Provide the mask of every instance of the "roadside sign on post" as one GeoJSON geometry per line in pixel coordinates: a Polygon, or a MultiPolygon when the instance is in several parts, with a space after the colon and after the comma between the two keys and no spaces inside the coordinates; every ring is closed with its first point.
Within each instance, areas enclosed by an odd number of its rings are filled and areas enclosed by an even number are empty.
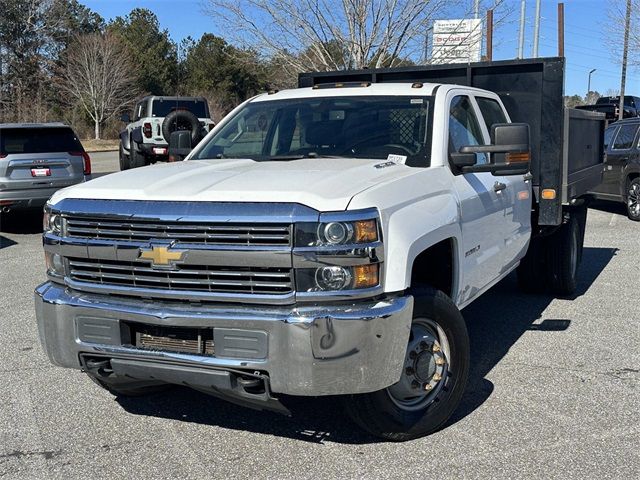
{"type": "Polygon", "coordinates": [[[479,19],[455,19],[451,20],[438,20],[434,22],[433,35],[433,47],[431,63],[440,64],[478,62],[481,60],[482,36],[482,21],[479,19]]]}

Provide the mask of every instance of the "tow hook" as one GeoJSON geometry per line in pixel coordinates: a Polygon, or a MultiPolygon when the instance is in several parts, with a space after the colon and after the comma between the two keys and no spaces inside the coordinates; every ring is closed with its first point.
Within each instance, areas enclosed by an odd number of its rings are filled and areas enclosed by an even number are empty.
{"type": "Polygon", "coordinates": [[[87,370],[93,374],[97,374],[103,377],[107,377],[111,375],[113,371],[111,367],[110,360],[106,359],[87,359],[85,363],[87,370]]]}

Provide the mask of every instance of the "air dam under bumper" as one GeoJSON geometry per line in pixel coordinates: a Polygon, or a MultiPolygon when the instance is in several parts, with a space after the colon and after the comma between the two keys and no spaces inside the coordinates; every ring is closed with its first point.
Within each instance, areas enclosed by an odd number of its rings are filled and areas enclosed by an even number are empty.
{"type": "Polygon", "coordinates": [[[279,307],[235,306],[156,302],[140,299],[135,300],[76,292],[48,281],[35,290],[36,313],[41,342],[52,363],[63,367],[81,369],[80,354],[94,355],[215,370],[226,369],[267,372],[272,392],[292,395],[311,396],[363,393],[377,391],[397,382],[400,376],[409,335],[413,306],[413,296],[390,297],[383,300],[336,305],[279,307]],[[120,325],[128,323],[145,324],[166,327],[184,327],[214,330],[214,356],[196,355],[149,350],[123,345],[120,325]],[[265,345],[248,348],[248,342],[260,342],[263,337],[265,345]]]}

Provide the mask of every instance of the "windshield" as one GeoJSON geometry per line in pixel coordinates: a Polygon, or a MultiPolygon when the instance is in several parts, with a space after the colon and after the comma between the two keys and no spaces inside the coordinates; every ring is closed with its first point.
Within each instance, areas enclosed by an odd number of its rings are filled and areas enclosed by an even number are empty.
{"type": "Polygon", "coordinates": [[[173,100],[159,99],[153,101],[152,108],[152,117],[166,117],[171,111],[178,110],[188,110],[197,116],[197,118],[208,118],[208,115],[206,103],[200,100],[173,100]]]}
{"type": "Polygon", "coordinates": [[[0,154],[5,155],[10,154],[14,154],[66,152],[71,152],[84,151],[79,140],[71,129],[67,127],[45,127],[43,128],[8,128],[0,129],[0,154]]]}
{"type": "Polygon", "coordinates": [[[299,158],[336,157],[387,159],[390,155],[401,156],[392,158],[411,165],[427,166],[427,140],[431,122],[428,117],[430,97],[379,97],[375,96],[359,97],[309,98],[272,101],[261,101],[249,103],[229,120],[204,146],[194,153],[193,159],[238,158],[247,158],[255,160],[294,160],[299,158]]]}

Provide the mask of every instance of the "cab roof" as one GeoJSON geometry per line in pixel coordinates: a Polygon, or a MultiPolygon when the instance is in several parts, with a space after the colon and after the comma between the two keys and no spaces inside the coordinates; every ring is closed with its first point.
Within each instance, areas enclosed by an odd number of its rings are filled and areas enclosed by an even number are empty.
{"type": "Polygon", "coordinates": [[[266,93],[254,98],[255,102],[279,100],[309,98],[369,96],[398,96],[421,97],[433,95],[438,88],[444,88],[448,90],[454,88],[461,88],[471,91],[486,92],[476,88],[451,84],[429,83],[369,83],[354,82],[341,84],[321,84],[314,87],[308,87],[289,89],[271,93],[266,93]]]}

